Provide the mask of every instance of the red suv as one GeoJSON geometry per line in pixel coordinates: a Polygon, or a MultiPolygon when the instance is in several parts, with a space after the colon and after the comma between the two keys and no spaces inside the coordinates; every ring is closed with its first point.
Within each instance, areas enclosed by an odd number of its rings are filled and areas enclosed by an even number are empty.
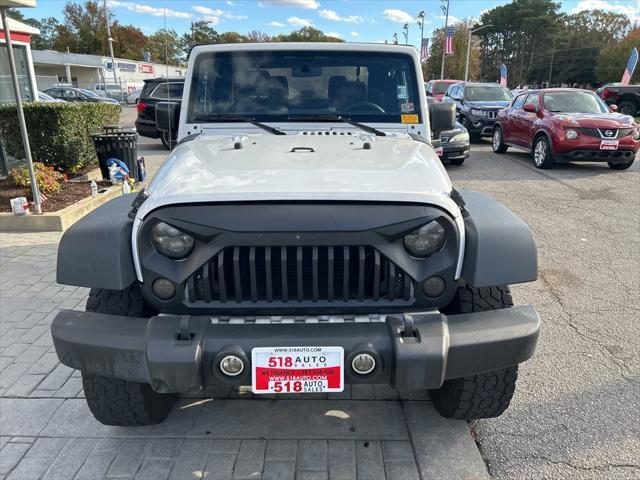
{"type": "Polygon", "coordinates": [[[462,82],[460,80],[446,79],[439,80],[431,80],[425,84],[426,95],[434,98],[440,102],[444,96],[450,85],[462,82]]]}
{"type": "Polygon", "coordinates": [[[494,153],[504,153],[509,146],[531,151],[537,168],[551,168],[555,162],[562,163],[577,161],[607,162],[612,169],[623,170],[631,166],[640,147],[640,132],[639,127],[630,116],[616,113],[616,106],[608,106],[594,93],[586,90],[568,89],[547,89],[522,92],[514,98],[509,107],[499,111],[494,128],[492,143],[494,153]]]}

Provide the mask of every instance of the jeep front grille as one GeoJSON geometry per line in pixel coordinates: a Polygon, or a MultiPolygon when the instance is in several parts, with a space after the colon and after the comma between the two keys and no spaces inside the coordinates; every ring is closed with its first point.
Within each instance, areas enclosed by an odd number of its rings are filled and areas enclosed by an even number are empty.
{"type": "Polygon", "coordinates": [[[324,246],[299,246],[295,247],[226,247],[188,278],[185,287],[186,302],[193,304],[204,303],[258,303],[281,304],[297,302],[333,302],[338,303],[371,301],[378,302],[409,301],[414,299],[414,288],[412,279],[396,265],[371,246],[344,246],[340,247],[324,246]]]}

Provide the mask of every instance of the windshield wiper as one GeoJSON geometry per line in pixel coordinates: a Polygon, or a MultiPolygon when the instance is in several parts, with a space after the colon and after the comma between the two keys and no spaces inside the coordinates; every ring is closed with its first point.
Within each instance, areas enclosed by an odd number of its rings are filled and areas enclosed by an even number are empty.
{"type": "Polygon", "coordinates": [[[285,132],[275,127],[272,127],[261,122],[256,121],[254,118],[236,115],[210,114],[199,115],[192,119],[195,122],[243,122],[249,123],[270,133],[276,135],[286,135],[285,132]]]}
{"type": "Polygon", "coordinates": [[[294,121],[314,121],[327,122],[336,121],[349,124],[369,133],[375,134],[377,136],[386,136],[386,133],[382,131],[364,124],[350,119],[350,118],[339,115],[323,114],[317,115],[305,115],[289,116],[287,120],[294,121]]]}

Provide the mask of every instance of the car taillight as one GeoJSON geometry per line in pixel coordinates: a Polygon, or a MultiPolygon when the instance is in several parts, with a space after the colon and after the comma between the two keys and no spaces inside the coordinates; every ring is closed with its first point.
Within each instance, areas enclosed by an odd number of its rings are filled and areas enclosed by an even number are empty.
{"type": "Polygon", "coordinates": [[[602,92],[602,98],[605,99],[609,96],[611,92],[607,89],[605,88],[602,92]]]}
{"type": "Polygon", "coordinates": [[[138,113],[142,113],[146,108],[147,106],[148,105],[142,102],[138,102],[136,106],[137,110],[138,113]]]}

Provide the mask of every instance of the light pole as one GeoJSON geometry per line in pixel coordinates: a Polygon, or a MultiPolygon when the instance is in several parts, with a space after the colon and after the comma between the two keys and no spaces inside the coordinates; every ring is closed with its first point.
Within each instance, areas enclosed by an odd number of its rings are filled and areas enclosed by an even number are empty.
{"type": "Polygon", "coordinates": [[[405,45],[408,45],[408,39],[409,25],[407,22],[403,27],[403,34],[405,38],[405,45]]]}
{"type": "Polygon", "coordinates": [[[551,52],[550,71],[549,75],[549,79],[547,87],[550,88],[551,86],[552,77],[553,69],[554,56],[556,45],[556,43],[557,37],[554,37],[553,42],[553,46],[551,52]]]}
{"type": "Polygon", "coordinates": [[[442,53],[441,72],[440,79],[444,78],[445,54],[445,50],[444,45],[447,27],[448,27],[449,5],[449,0],[441,0],[441,9],[445,15],[445,25],[443,33],[443,46],[442,53]]]}
{"type": "Polygon", "coordinates": [[[465,70],[464,79],[465,83],[468,79],[469,60],[470,58],[470,48],[471,44],[472,34],[485,28],[491,27],[494,25],[486,25],[470,31],[469,32],[467,50],[466,57],[465,70]]]}
{"type": "Polygon", "coordinates": [[[397,33],[394,33],[393,36],[393,44],[397,45],[398,43],[398,37],[397,33]]]}
{"type": "Polygon", "coordinates": [[[417,17],[418,19],[417,23],[420,27],[421,32],[421,36],[420,47],[419,45],[420,50],[421,62],[424,60],[422,54],[423,50],[424,34],[424,26],[425,14],[424,10],[423,10],[418,13],[417,17]]]}
{"type": "MultiPolygon", "coordinates": [[[[108,10],[106,0],[103,0],[104,7],[105,11],[106,23],[108,38],[109,53],[111,58],[114,84],[118,85],[116,70],[116,65],[113,50],[113,39],[111,34],[109,18],[108,10]]],[[[120,85],[121,96],[121,100],[123,100],[122,88],[120,85]]],[[[105,96],[107,93],[107,87],[105,83],[105,96]]]]}

